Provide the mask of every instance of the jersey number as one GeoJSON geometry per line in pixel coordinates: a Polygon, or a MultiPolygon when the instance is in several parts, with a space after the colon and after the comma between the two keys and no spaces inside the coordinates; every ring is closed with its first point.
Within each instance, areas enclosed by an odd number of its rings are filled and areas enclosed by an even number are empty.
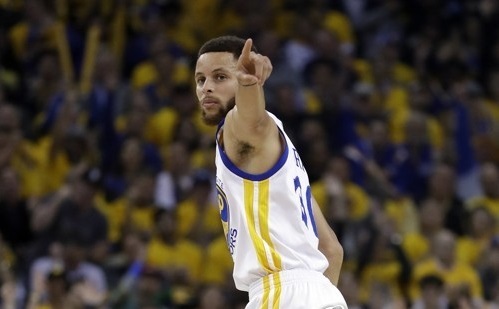
{"type": "Polygon", "coordinates": [[[310,221],[314,232],[316,236],[318,236],[312,207],[312,200],[311,187],[308,185],[306,189],[306,194],[305,192],[307,206],[306,209],[303,200],[303,196],[302,189],[299,177],[298,176],[294,178],[295,191],[299,197],[300,201],[302,217],[302,219],[306,226],[308,227],[308,216],[310,217],[310,221]],[[307,217],[307,213],[308,211],[308,215],[307,217]]]}

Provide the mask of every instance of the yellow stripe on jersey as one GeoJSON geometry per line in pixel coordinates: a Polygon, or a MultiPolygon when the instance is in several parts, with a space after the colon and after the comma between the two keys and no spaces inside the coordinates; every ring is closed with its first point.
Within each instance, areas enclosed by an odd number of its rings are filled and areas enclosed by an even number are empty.
{"type": "Polygon", "coordinates": [[[270,236],[269,223],[269,184],[269,180],[255,182],[248,180],[243,180],[244,186],[244,198],[245,210],[249,232],[257,255],[258,260],[264,270],[271,275],[263,277],[263,282],[264,294],[261,308],[269,309],[269,299],[271,298],[271,308],[278,309],[280,304],[281,285],[279,273],[282,269],[282,260],[273,243],[270,236]],[[271,265],[270,258],[273,260],[271,265]]]}
{"type": "Polygon", "coordinates": [[[269,180],[255,182],[248,180],[243,180],[244,186],[244,193],[245,213],[246,213],[248,229],[255,248],[258,260],[262,266],[263,269],[268,273],[279,271],[282,269],[282,261],[280,255],[276,250],[270,236],[268,221],[269,217],[269,180]],[[269,255],[272,259],[272,265],[270,264],[269,255]],[[255,194],[259,197],[255,201],[255,194]],[[257,217],[255,217],[255,209],[256,211],[257,217]]]}
{"type": "Polygon", "coordinates": [[[265,250],[263,239],[259,236],[256,229],[256,225],[254,211],[253,209],[254,205],[254,196],[257,189],[252,181],[247,180],[243,180],[244,184],[244,200],[247,222],[249,233],[254,245],[258,260],[266,272],[270,274],[271,270],[269,263],[265,250]]]}
{"type": "Polygon", "coordinates": [[[258,187],[259,199],[258,204],[260,207],[258,210],[260,230],[261,235],[264,241],[269,247],[270,252],[272,257],[272,261],[274,266],[274,271],[280,271],[282,268],[282,263],[280,255],[278,254],[270,237],[269,226],[268,224],[269,216],[269,180],[265,180],[258,183],[258,187]]]}

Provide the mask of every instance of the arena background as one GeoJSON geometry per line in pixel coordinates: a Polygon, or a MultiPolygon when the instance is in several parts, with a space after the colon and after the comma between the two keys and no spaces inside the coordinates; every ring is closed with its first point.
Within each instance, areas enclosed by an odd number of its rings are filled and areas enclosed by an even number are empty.
{"type": "Polygon", "coordinates": [[[253,38],[258,50],[270,58],[275,69],[265,85],[268,109],[280,118],[300,153],[311,178],[313,193],[343,245],[345,256],[339,287],[351,308],[499,308],[499,0],[310,0],[156,0],[0,0],[0,308],[196,308],[201,309],[244,308],[248,295],[235,290],[231,275],[232,262],[222,233],[214,184],[214,130],[201,123],[191,77],[198,47],[206,40],[225,33],[253,38]]]}

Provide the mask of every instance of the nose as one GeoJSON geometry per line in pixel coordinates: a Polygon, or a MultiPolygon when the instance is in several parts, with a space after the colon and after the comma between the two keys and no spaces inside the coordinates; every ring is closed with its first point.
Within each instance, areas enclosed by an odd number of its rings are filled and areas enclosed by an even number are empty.
{"type": "Polygon", "coordinates": [[[202,91],[204,93],[212,93],[213,91],[213,87],[214,83],[210,80],[212,79],[206,79],[204,83],[203,82],[202,91]]]}

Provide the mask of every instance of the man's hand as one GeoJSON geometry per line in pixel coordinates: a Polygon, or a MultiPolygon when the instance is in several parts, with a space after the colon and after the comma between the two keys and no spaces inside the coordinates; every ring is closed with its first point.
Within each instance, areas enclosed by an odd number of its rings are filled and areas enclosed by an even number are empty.
{"type": "Polygon", "coordinates": [[[268,78],[272,71],[272,66],[269,58],[251,51],[252,47],[252,39],[247,39],[243,48],[241,55],[238,60],[236,68],[236,76],[240,86],[252,86],[258,84],[262,87],[268,78]]]}

